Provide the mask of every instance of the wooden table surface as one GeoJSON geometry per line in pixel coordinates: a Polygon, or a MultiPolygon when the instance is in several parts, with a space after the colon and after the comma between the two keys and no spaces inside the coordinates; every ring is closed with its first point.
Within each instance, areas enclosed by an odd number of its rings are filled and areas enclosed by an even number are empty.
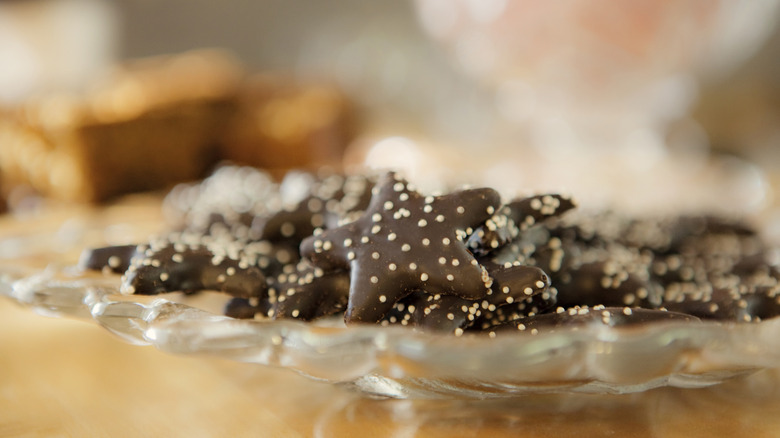
{"type": "MultiPolygon", "coordinates": [[[[43,317],[0,296],[0,437],[135,437],[144,436],[189,437],[236,436],[284,437],[289,436],[356,437],[551,436],[713,437],[780,437],[780,370],[762,372],[705,389],[662,388],[632,395],[538,395],[502,401],[418,401],[369,399],[335,386],[308,379],[286,370],[232,362],[213,358],[172,356],[149,347],[130,346],[92,323],[43,317]]],[[[31,226],[24,221],[4,220],[0,222],[0,238],[19,234],[31,226]]],[[[119,207],[118,216],[129,218],[139,207],[119,207]]],[[[151,209],[138,215],[154,222],[158,213],[151,209]]],[[[57,222],[49,216],[39,220],[57,222]]]]}

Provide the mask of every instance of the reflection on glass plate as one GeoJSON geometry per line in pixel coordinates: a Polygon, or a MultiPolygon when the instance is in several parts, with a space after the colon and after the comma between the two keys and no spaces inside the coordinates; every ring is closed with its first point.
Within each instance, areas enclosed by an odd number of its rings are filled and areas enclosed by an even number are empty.
{"type": "Polygon", "coordinates": [[[2,267],[0,271],[0,293],[47,315],[91,319],[131,344],[152,345],[164,351],[180,355],[203,354],[227,359],[288,368],[313,378],[348,386],[369,394],[399,398],[489,398],[514,396],[532,392],[586,392],[623,393],[641,391],[659,386],[702,387],[763,368],[780,366],[780,318],[753,324],[667,324],[617,329],[600,326],[532,335],[528,333],[502,334],[494,339],[480,336],[460,338],[416,332],[402,327],[388,328],[376,326],[346,327],[338,320],[325,320],[314,324],[291,321],[234,320],[216,313],[224,299],[218,294],[206,293],[189,297],[176,294],[153,297],[119,295],[117,276],[85,275],[70,267],[51,267],[41,270],[2,267]]]}

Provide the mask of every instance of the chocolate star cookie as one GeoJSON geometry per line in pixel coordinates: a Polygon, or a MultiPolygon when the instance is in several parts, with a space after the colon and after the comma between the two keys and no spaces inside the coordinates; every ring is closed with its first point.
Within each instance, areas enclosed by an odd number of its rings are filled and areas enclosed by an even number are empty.
{"type": "Polygon", "coordinates": [[[179,184],[170,191],[163,202],[163,211],[167,219],[178,228],[206,233],[213,224],[218,223],[226,224],[230,228],[237,226],[249,227],[255,217],[272,213],[278,211],[282,204],[278,186],[267,172],[247,166],[226,165],[219,168],[210,176],[198,184],[179,184]]]}
{"type": "Polygon", "coordinates": [[[255,217],[252,226],[261,239],[276,241],[289,240],[299,242],[310,235],[318,228],[332,228],[338,226],[339,222],[349,217],[352,213],[361,212],[368,206],[374,181],[370,177],[359,175],[348,176],[332,174],[313,181],[306,181],[305,177],[297,174],[292,174],[285,178],[281,185],[296,185],[295,191],[303,190],[306,194],[303,199],[285,206],[275,213],[255,217]]]}
{"type": "Polygon", "coordinates": [[[345,271],[340,271],[325,273],[321,269],[311,266],[306,260],[302,261],[287,273],[280,274],[277,278],[268,280],[270,285],[268,292],[269,302],[272,306],[269,316],[276,318],[294,318],[304,320],[312,320],[317,318],[334,314],[344,310],[347,303],[349,291],[349,274],[345,271]]]}
{"type": "Polygon", "coordinates": [[[353,222],[309,237],[301,245],[301,253],[315,265],[329,272],[350,269],[349,300],[345,316],[346,322],[378,322],[398,300],[415,291],[425,291],[469,299],[477,299],[486,295],[490,286],[490,278],[466,247],[464,240],[478,226],[493,215],[500,202],[499,194],[491,189],[465,190],[438,197],[420,195],[404,180],[389,172],[378,182],[368,208],[362,216],[353,222]]]}
{"type": "Polygon", "coordinates": [[[414,326],[432,330],[454,332],[457,336],[476,323],[486,320],[482,315],[494,315],[499,308],[523,301],[546,292],[550,285],[549,278],[541,269],[527,266],[513,266],[507,267],[492,265],[487,267],[492,280],[491,290],[484,298],[475,300],[464,299],[454,295],[433,294],[424,292],[416,292],[397,302],[391,311],[382,320],[382,325],[395,324],[414,326]]]}
{"type": "Polygon", "coordinates": [[[254,242],[250,243],[233,240],[225,236],[202,235],[195,233],[174,233],[164,238],[152,240],[149,245],[139,245],[122,280],[122,289],[123,293],[148,294],[157,294],[167,292],[180,291],[191,293],[203,290],[214,290],[226,292],[233,296],[245,298],[264,296],[266,291],[266,280],[259,266],[271,264],[273,247],[266,242],[254,242]]]}
{"type": "Polygon", "coordinates": [[[117,246],[111,246],[84,250],[81,255],[78,264],[79,269],[106,271],[117,273],[122,273],[126,271],[130,265],[131,260],[136,252],[137,245],[121,245],[117,246]]]}
{"type": "Polygon", "coordinates": [[[518,331],[536,334],[542,331],[551,332],[559,328],[576,327],[581,327],[593,325],[602,325],[611,327],[630,326],[650,323],[669,322],[694,322],[700,320],[694,316],[669,311],[639,308],[595,306],[591,307],[585,306],[578,306],[566,309],[560,307],[554,312],[534,315],[514,321],[498,327],[493,328],[494,332],[518,331]]]}
{"type": "Polygon", "coordinates": [[[487,221],[485,225],[476,228],[474,232],[468,239],[468,247],[475,254],[484,255],[516,239],[519,235],[535,225],[550,218],[558,217],[575,207],[576,203],[570,197],[557,194],[545,194],[515,200],[501,207],[496,214],[487,221]]]}

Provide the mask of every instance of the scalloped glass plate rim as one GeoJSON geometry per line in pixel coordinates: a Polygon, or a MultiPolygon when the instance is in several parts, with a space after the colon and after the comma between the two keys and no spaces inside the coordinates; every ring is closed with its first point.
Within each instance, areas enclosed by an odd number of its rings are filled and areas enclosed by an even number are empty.
{"type": "Polygon", "coordinates": [[[441,397],[484,398],[514,396],[532,392],[600,392],[623,393],[641,391],[660,386],[696,387],[709,385],[756,370],[780,366],[780,318],[754,323],[664,323],[633,327],[614,328],[595,326],[534,334],[503,332],[493,339],[485,335],[456,336],[422,332],[403,327],[360,326],[346,327],[336,318],[309,323],[294,321],[236,320],[161,296],[126,296],[118,293],[118,276],[82,277],[68,266],[35,271],[3,268],[0,272],[0,293],[43,314],[92,320],[131,344],[152,345],[161,350],[180,355],[209,355],[227,359],[283,367],[317,379],[350,386],[366,393],[401,398],[422,398],[441,397]]]}

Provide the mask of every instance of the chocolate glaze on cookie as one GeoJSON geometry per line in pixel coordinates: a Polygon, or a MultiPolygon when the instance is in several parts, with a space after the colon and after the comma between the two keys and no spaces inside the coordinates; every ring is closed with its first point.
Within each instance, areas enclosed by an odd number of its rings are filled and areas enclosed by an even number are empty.
{"type": "Polygon", "coordinates": [[[468,299],[476,299],[488,294],[491,278],[466,248],[464,240],[472,230],[493,215],[500,202],[499,195],[492,189],[465,190],[438,197],[420,195],[404,180],[389,172],[377,183],[368,209],[362,216],[353,222],[308,238],[301,244],[301,253],[315,265],[327,271],[350,270],[350,295],[345,317],[346,322],[379,322],[398,300],[415,291],[453,295],[468,299]]]}
{"type": "Polygon", "coordinates": [[[90,270],[107,271],[117,273],[122,273],[126,271],[130,265],[131,260],[136,252],[137,245],[118,245],[98,248],[88,249],[82,252],[78,265],[80,269],[90,270]]]}
{"type": "Polygon", "coordinates": [[[494,324],[498,319],[496,315],[500,308],[509,307],[516,309],[518,305],[524,302],[529,304],[531,299],[548,292],[549,286],[549,277],[540,269],[528,266],[513,266],[505,267],[491,264],[487,269],[492,281],[490,291],[483,299],[469,300],[453,295],[433,294],[425,292],[416,292],[397,302],[390,312],[382,319],[382,325],[395,324],[418,326],[426,329],[451,331],[460,334],[474,326],[481,327],[483,323],[494,324]]]}
{"type": "MultiPolygon", "coordinates": [[[[371,196],[371,191],[375,182],[373,178],[360,175],[348,175],[330,174],[313,179],[305,190],[306,195],[300,201],[285,206],[277,212],[269,215],[255,216],[251,226],[258,234],[260,238],[273,241],[292,240],[299,244],[305,238],[312,235],[316,228],[332,228],[338,226],[340,222],[349,218],[354,213],[364,211],[368,206],[371,196]]],[[[294,174],[287,176],[281,185],[306,185],[305,176],[294,174]]]]}
{"type": "Polygon", "coordinates": [[[324,273],[321,269],[311,266],[307,261],[303,260],[288,272],[280,274],[277,278],[270,282],[268,293],[271,306],[268,315],[273,318],[294,318],[304,320],[310,320],[338,313],[343,312],[347,304],[349,291],[349,274],[345,271],[339,271],[324,273]]]}
{"type": "Polygon", "coordinates": [[[477,227],[469,237],[467,243],[470,250],[475,254],[484,255],[516,239],[528,229],[548,219],[560,216],[574,208],[576,204],[571,197],[558,194],[546,194],[516,199],[500,208],[496,214],[486,221],[485,225],[477,227]]]}
{"type": "Polygon", "coordinates": [[[268,269],[281,263],[273,245],[267,242],[248,242],[235,240],[225,235],[206,235],[195,233],[173,233],[165,237],[152,240],[148,246],[142,245],[137,248],[137,252],[123,278],[123,291],[127,293],[152,294],[175,291],[194,292],[202,290],[214,290],[223,291],[237,297],[247,298],[264,296],[267,287],[262,268],[268,269]]]}
{"type": "Polygon", "coordinates": [[[539,314],[516,320],[493,329],[496,332],[517,331],[535,334],[543,331],[548,332],[563,328],[573,328],[594,325],[600,325],[612,327],[633,326],[642,324],[664,322],[691,322],[700,321],[696,317],[681,313],[659,310],[627,307],[583,306],[579,306],[566,309],[559,307],[554,312],[539,314]]]}

